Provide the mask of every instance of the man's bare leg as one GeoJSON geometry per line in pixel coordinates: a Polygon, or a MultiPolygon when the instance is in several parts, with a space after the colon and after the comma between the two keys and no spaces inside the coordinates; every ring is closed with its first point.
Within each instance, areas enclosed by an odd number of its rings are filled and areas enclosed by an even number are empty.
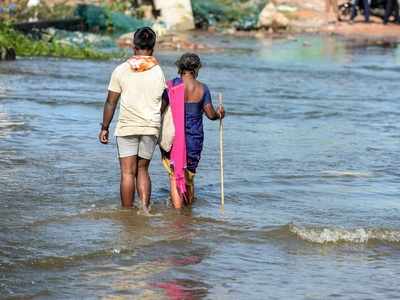
{"type": "Polygon", "coordinates": [[[129,157],[120,158],[121,180],[120,185],[120,189],[121,205],[125,208],[130,208],[133,206],[135,191],[135,186],[137,171],[137,156],[131,156],[129,157]]]}
{"type": "Polygon", "coordinates": [[[151,181],[150,176],[148,171],[150,163],[150,160],[149,160],[139,157],[138,160],[137,185],[138,193],[141,200],[142,201],[143,209],[147,209],[149,207],[151,194],[151,181]]]}

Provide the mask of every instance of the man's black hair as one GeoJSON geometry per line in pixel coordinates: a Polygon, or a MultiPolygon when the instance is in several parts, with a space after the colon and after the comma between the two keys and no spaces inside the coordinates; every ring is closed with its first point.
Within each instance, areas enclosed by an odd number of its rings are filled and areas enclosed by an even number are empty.
{"type": "Polygon", "coordinates": [[[154,47],[156,42],[156,33],[149,27],[144,27],[137,29],[134,35],[133,41],[134,45],[134,47],[140,50],[153,50],[154,47]]]}

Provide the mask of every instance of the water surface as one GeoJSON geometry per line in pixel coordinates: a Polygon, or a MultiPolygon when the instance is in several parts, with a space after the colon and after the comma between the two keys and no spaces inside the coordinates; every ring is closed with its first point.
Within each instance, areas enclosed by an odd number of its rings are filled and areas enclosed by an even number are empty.
{"type": "MultiPolygon", "coordinates": [[[[400,79],[400,47],[364,46],[332,38],[300,37],[295,40],[219,39],[213,42],[228,48],[225,52],[200,55],[205,63],[200,77],[214,93],[223,92],[227,116],[225,123],[225,210],[221,212],[219,204],[218,122],[206,122],[206,143],[196,180],[197,200],[192,209],[178,213],[168,206],[167,177],[156,154],[151,166],[153,185],[153,212],[160,216],[148,217],[138,215],[136,210],[120,210],[118,188],[119,174],[115,143],[105,146],[96,142],[109,75],[119,61],[101,62],[34,58],[0,63],[0,298],[8,299],[262,299],[400,299],[398,280],[400,273],[400,193],[399,189],[400,101],[398,90],[400,79]]],[[[168,77],[175,76],[174,62],[179,54],[165,52],[157,54],[168,77]]]]}

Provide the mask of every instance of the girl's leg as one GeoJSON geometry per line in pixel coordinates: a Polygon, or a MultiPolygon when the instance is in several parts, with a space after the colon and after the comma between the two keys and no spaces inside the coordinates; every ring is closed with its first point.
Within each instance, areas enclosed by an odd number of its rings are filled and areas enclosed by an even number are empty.
{"type": "Polygon", "coordinates": [[[187,193],[187,199],[188,205],[192,205],[194,201],[194,183],[190,185],[186,185],[187,193]]]}
{"type": "Polygon", "coordinates": [[[188,205],[192,205],[194,201],[194,181],[195,173],[194,173],[190,171],[186,171],[186,188],[187,192],[186,194],[187,198],[186,200],[188,205]]]}
{"type": "Polygon", "coordinates": [[[175,183],[175,180],[173,176],[170,176],[170,189],[171,201],[175,209],[180,209],[184,206],[184,202],[183,199],[179,193],[175,183]]]}

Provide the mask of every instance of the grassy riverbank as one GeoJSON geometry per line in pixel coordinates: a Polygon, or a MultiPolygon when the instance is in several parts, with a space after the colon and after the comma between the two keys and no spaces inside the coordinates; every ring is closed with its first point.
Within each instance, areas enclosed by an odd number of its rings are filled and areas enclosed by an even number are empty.
{"type": "MultiPolygon", "coordinates": [[[[44,2],[32,7],[27,6],[26,1],[17,1],[13,4],[1,4],[0,8],[4,13],[0,15],[0,48],[10,48],[15,49],[16,55],[20,57],[40,56],[59,57],[65,57],[77,59],[108,59],[122,56],[119,52],[106,52],[100,51],[103,47],[95,43],[99,40],[107,39],[114,42],[115,38],[122,34],[131,32],[142,26],[156,26],[160,31],[167,32],[168,30],[163,22],[146,17],[147,6],[133,6],[131,2],[119,0],[111,4],[91,5],[72,5],[60,4],[49,6],[44,2]],[[43,20],[60,20],[73,17],[78,17],[83,20],[84,27],[81,32],[70,33],[66,31],[51,29],[33,31],[29,34],[19,32],[13,29],[13,25],[30,19],[43,20]]],[[[230,29],[237,30],[253,30],[257,26],[258,16],[261,9],[268,0],[193,0],[192,4],[196,27],[201,30],[211,29],[215,31],[230,29]]],[[[105,47],[111,49],[114,45],[105,47]]]]}
{"type": "Polygon", "coordinates": [[[106,53],[92,48],[86,45],[79,46],[54,39],[51,38],[47,40],[43,38],[34,38],[28,35],[25,35],[13,29],[9,26],[4,25],[0,25],[0,48],[14,48],[17,56],[24,57],[38,56],[59,57],[65,57],[77,59],[86,59],[103,60],[112,58],[119,55],[115,53],[106,53]]]}

